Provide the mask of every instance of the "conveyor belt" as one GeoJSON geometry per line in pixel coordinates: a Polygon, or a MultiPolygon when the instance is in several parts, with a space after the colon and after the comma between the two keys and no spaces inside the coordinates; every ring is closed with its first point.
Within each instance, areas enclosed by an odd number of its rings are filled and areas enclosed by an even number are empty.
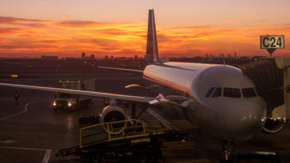
{"type": "Polygon", "coordinates": [[[272,112],[274,108],[284,104],[284,93],[283,89],[284,85],[284,74],[282,69],[278,69],[275,60],[261,60],[259,61],[253,62],[243,66],[241,69],[245,75],[249,77],[253,81],[262,97],[263,97],[267,105],[268,111],[268,116],[271,116],[272,112]]]}

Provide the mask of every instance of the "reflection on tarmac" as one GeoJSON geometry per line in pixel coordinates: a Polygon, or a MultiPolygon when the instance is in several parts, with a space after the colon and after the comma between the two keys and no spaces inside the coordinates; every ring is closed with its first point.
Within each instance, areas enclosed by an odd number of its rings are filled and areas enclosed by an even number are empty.
{"type": "Polygon", "coordinates": [[[67,119],[67,128],[68,130],[72,128],[73,128],[73,120],[72,116],[69,116],[67,119]]]}

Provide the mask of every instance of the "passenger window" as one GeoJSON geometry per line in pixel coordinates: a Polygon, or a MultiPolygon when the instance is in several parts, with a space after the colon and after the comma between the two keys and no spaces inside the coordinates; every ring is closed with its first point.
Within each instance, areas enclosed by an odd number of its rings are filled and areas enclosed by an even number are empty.
{"type": "Polygon", "coordinates": [[[241,96],[241,94],[240,89],[232,88],[224,88],[224,91],[223,96],[226,97],[240,98],[241,96]]]}
{"type": "Polygon", "coordinates": [[[243,90],[242,88],[243,97],[246,98],[257,97],[256,93],[255,92],[254,88],[244,88],[243,90]]]}
{"type": "Polygon", "coordinates": [[[215,88],[216,87],[212,87],[212,89],[211,87],[205,96],[206,97],[210,97],[210,96],[214,90],[215,88]]]}
{"type": "Polygon", "coordinates": [[[212,98],[219,97],[221,96],[221,91],[222,91],[221,87],[217,87],[217,88],[214,93],[213,92],[212,98]]]}

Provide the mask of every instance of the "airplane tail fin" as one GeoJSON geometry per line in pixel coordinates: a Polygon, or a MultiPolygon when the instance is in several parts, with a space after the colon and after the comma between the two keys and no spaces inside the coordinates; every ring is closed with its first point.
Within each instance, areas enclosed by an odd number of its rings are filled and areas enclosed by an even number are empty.
{"type": "Polygon", "coordinates": [[[148,25],[147,40],[146,57],[146,61],[159,62],[158,46],[157,41],[156,28],[155,23],[154,10],[152,9],[150,10],[149,11],[148,25]]]}

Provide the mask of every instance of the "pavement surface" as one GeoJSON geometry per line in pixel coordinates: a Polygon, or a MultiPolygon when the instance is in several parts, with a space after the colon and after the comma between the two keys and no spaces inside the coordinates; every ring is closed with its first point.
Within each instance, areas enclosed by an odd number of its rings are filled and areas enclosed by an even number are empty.
{"type": "MultiPolygon", "coordinates": [[[[93,106],[89,109],[83,109],[72,112],[70,111],[63,111],[53,112],[52,105],[54,98],[54,92],[46,92],[40,91],[34,92],[30,90],[1,87],[0,96],[0,163],[43,163],[86,163],[90,161],[75,156],[61,157],[55,157],[54,155],[58,150],[78,145],[79,141],[79,129],[85,126],[79,124],[79,117],[82,116],[96,115],[100,114],[104,106],[102,99],[93,99],[93,106]],[[20,99],[18,104],[14,101],[13,95],[16,90],[20,95],[20,99]]],[[[166,143],[167,148],[163,154],[164,160],[150,161],[153,162],[161,162],[174,163],[183,162],[190,163],[217,162],[222,155],[222,150],[220,142],[210,135],[203,131],[198,130],[186,122],[181,120],[172,121],[158,116],[161,112],[155,109],[149,109],[139,118],[147,121],[146,123],[150,126],[161,128],[159,121],[172,127],[181,128],[193,136],[188,142],[174,142],[166,143]]],[[[281,163],[287,163],[290,159],[290,125],[286,124],[282,130],[276,134],[267,134],[261,133],[250,140],[239,143],[235,150],[237,152],[260,151],[281,152],[281,163]]],[[[111,77],[101,77],[96,79],[96,91],[104,92],[146,96],[146,91],[142,91],[133,89],[129,90],[124,88],[127,84],[137,84],[146,85],[141,76],[121,76],[115,77],[111,73],[111,77]]],[[[61,78],[35,79],[1,79],[0,82],[58,87],[58,82],[61,78]]],[[[121,106],[129,115],[131,110],[124,106],[121,106]]],[[[108,160],[107,162],[121,162],[117,160],[108,160]]],[[[137,112],[142,111],[137,108],[137,112]]]]}

